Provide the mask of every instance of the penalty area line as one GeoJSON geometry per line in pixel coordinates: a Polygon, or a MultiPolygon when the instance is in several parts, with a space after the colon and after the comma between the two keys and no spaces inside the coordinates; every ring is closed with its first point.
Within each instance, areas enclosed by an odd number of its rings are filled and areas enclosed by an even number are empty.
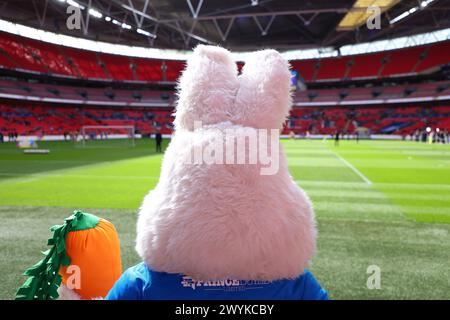
{"type": "Polygon", "coordinates": [[[363,180],[366,184],[371,185],[373,184],[369,179],[356,168],[350,163],[338,154],[336,152],[332,151],[335,156],[348,167],[363,180]]]}

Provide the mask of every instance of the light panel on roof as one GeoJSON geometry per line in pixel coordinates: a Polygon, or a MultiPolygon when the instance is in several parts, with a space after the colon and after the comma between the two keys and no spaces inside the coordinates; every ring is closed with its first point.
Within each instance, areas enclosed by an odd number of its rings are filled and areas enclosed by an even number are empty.
{"type": "Polygon", "coordinates": [[[344,17],[338,25],[337,30],[352,30],[366,23],[366,21],[375,13],[371,10],[368,10],[369,7],[378,7],[381,13],[385,12],[399,2],[401,0],[357,0],[353,6],[350,10],[344,17]]]}

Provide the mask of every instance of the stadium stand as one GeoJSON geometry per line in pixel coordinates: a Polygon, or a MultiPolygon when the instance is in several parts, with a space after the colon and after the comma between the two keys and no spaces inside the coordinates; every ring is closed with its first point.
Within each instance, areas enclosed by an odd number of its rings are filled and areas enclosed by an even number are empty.
{"type": "Polygon", "coordinates": [[[133,63],[136,68],[136,72],[138,80],[143,81],[147,81],[154,82],[162,80],[163,76],[161,67],[156,61],[139,58],[132,58],[133,63]]]}
{"type": "MultiPolygon", "coordinates": [[[[318,81],[326,79],[327,80],[339,80],[346,77],[347,70],[349,66],[349,62],[351,61],[351,57],[342,57],[340,58],[336,58],[324,59],[319,62],[319,66],[317,75],[316,80],[318,81]]],[[[300,73],[301,71],[301,62],[300,64],[300,73]]]]}
{"type": "Polygon", "coordinates": [[[376,53],[374,54],[358,55],[354,57],[353,63],[348,75],[348,78],[352,79],[365,78],[376,78],[378,75],[382,66],[382,61],[386,54],[384,53],[376,53]]]}
{"type": "Polygon", "coordinates": [[[420,72],[428,70],[435,68],[440,65],[448,64],[450,57],[449,53],[450,51],[450,41],[445,42],[437,43],[427,47],[426,58],[421,61],[416,70],[416,72],[420,72]]]}
{"type": "Polygon", "coordinates": [[[393,51],[387,55],[387,61],[381,73],[381,77],[386,77],[407,74],[409,74],[415,71],[415,67],[421,62],[421,57],[425,52],[427,50],[422,47],[412,47],[414,48],[402,49],[393,51]]]}
{"type": "Polygon", "coordinates": [[[185,63],[182,61],[162,61],[155,59],[132,58],[133,64],[135,65],[137,77],[137,80],[144,81],[154,82],[159,81],[176,81],[184,68],[185,63]],[[165,72],[163,70],[165,64],[165,72]]]}
{"type": "Polygon", "coordinates": [[[338,130],[352,135],[357,127],[366,128],[373,134],[387,134],[410,135],[416,130],[429,126],[450,130],[448,118],[450,115],[450,107],[394,107],[390,108],[382,107],[354,108],[297,108],[292,111],[288,123],[288,129],[300,134],[304,134],[308,132],[312,134],[332,134],[338,130]]]}
{"type": "Polygon", "coordinates": [[[0,106],[0,132],[6,133],[14,131],[21,135],[32,135],[36,136],[49,135],[61,135],[65,133],[79,132],[82,126],[91,125],[100,125],[104,126],[111,125],[134,125],[137,130],[141,133],[146,134],[156,131],[156,128],[160,129],[163,134],[171,133],[172,116],[170,110],[160,110],[149,108],[118,109],[106,108],[64,107],[59,107],[42,105],[14,104],[8,104],[2,103],[0,106]]]}
{"type": "Polygon", "coordinates": [[[63,48],[64,52],[68,60],[68,63],[74,67],[78,71],[77,74],[82,78],[93,78],[106,79],[106,75],[104,71],[101,67],[98,62],[97,55],[95,52],[80,50],[69,48],[63,48]]]}
{"type": "Polygon", "coordinates": [[[122,81],[125,80],[136,80],[133,73],[130,59],[127,57],[116,56],[107,54],[100,54],[99,59],[100,63],[103,63],[109,76],[109,78],[122,81]]]}
{"type": "MultiPolygon", "coordinates": [[[[0,67],[11,69],[21,69],[44,73],[48,73],[85,78],[110,79],[121,81],[176,81],[184,67],[184,61],[178,61],[137,58],[107,54],[100,54],[93,52],[54,45],[1,32],[0,37],[0,67]]],[[[326,81],[348,79],[391,77],[417,74],[435,69],[450,62],[450,41],[446,41],[429,45],[408,48],[379,53],[331,58],[326,58],[319,60],[300,60],[291,62],[293,69],[297,70],[306,82],[326,81]]]]}
{"type": "MultiPolygon", "coordinates": [[[[41,101],[74,104],[84,103],[123,106],[131,105],[136,106],[173,106],[175,99],[174,91],[151,90],[145,89],[114,89],[110,87],[100,88],[49,84],[20,81],[0,80],[0,97],[21,100],[41,101]]],[[[297,91],[294,96],[294,105],[299,106],[327,105],[378,104],[389,102],[406,102],[440,100],[450,99],[450,81],[441,81],[437,82],[406,85],[336,89],[311,89],[304,91],[297,91]]]]}
{"type": "MultiPolygon", "coordinates": [[[[80,128],[87,125],[117,126],[132,125],[143,134],[154,132],[158,127],[165,135],[172,132],[172,113],[176,98],[174,90],[148,89],[144,87],[100,85],[94,81],[89,85],[85,85],[84,80],[147,82],[176,82],[185,66],[185,61],[150,59],[121,56],[63,47],[0,32],[0,69],[16,69],[82,79],[71,84],[54,81],[48,82],[0,79],[0,97],[5,102],[0,102],[0,132],[16,131],[21,135],[59,135],[70,132],[79,132],[80,128]]],[[[431,125],[450,130],[450,107],[443,106],[417,105],[423,102],[450,100],[450,80],[409,84],[390,84],[336,88],[326,86],[295,92],[294,97],[294,108],[284,130],[285,135],[291,131],[300,134],[333,134],[337,129],[350,135],[358,128],[364,128],[373,133],[407,135],[431,125]],[[409,103],[409,107],[399,106],[395,103],[409,103]]],[[[436,71],[440,66],[450,63],[450,41],[429,45],[376,53],[330,58],[291,61],[292,66],[307,83],[362,79],[388,78],[436,71]]],[[[238,69],[241,70],[243,63],[238,63],[238,69]]]]}
{"type": "MultiPolygon", "coordinates": [[[[160,128],[162,133],[169,134],[172,130],[172,108],[159,109],[155,108],[122,108],[118,109],[101,107],[66,107],[43,105],[34,105],[23,103],[1,103],[0,108],[0,132],[16,131],[21,135],[60,135],[66,132],[79,132],[82,126],[91,125],[122,125],[133,125],[140,132],[146,134],[155,132],[156,128],[160,128]]],[[[426,126],[440,127],[442,129],[450,130],[450,105],[441,107],[394,107],[390,108],[382,107],[354,108],[339,107],[323,108],[296,108],[292,110],[284,131],[285,135],[290,131],[301,134],[308,132],[312,134],[332,134],[338,129],[351,135],[357,127],[367,128],[372,133],[408,135],[426,126]]]]}
{"type": "Polygon", "coordinates": [[[125,106],[128,104],[148,106],[148,105],[159,106],[168,106],[173,104],[175,98],[173,92],[168,91],[141,89],[132,90],[124,89],[114,89],[110,87],[100,88],[94,88],[75,86],[59,85],[18,81],[0,80],[0,97],[21,100],[56,102],[68,104],[78,104],[83,103],[94,104],[117,105],[125,106]]]}
{"type": "Polygon", "coordinates": [[[182,71],[184,70],[185,66],[185,62],[183,61],[171,61],[169,60],[165,62],[165,63],[167,67],[167,72],[166,70],[167,76],[167,81],[177,81],[182,71]]]}
{"type": "Polygon", "coordinates": [[[17,37],[2,32],[0,39],[0,47],[3,54],[14,64],[14,68],[27,70],[41,72],[47,72],[47,71],[40,60],[38,60],[37,56],[31,54],[17,37]]]}
{"type": "Polygon", "coordinates": [[[292,69],[297,70],[302,78],[307,82],[311,82],[315,81],[315,77],[317,72],[317,61],[315,60],[305,60],[301,61],[297,60],[298,61],[291,61],[291,63],[292,69]]]}

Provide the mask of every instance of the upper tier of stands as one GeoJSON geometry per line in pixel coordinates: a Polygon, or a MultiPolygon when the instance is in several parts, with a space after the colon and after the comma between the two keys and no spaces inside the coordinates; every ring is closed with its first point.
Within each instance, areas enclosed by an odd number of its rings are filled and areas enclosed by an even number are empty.
{"type": "Polygon", "coordinates": [[[48,74],[54,74],[81,78],[104,79],[134,81],[176,81],[185,64],[183,61],[164,61],[166,67],[165,78],[162,70],[163,60],[135,58],[108,54],[98,53],[92,51],[82,50],[50,44],[39,41],[2,32],[0,32],[0,67],[12,69],[18,69],[43,73],[48,74]]]}
{"type": "MultiPolygon", "coordinates": [[[[60,135],[67,133],[79,132],[82,126],[91,125],[114,126],[134,126],[140,133],[147,134],[160,130],[164,135],[172,132],[172,109],[136,108],[67,107],[40,105],[31,105],[24,103],[0,103],[0,131],[5,135],[10,132],[16,132],[20,135],[60,135]]],[[[333,134],[338,130],[344,133],[353,134],[356,128],[366,128],[373,134],[395,134],[408,135],[417,130],[422,130],[428,126],[450,130],[450,107],[382,107],[356,108],[332,107],[330,108],[296,108],[292,110],[283,132],[285,134],[293,131],[298,134],[333,134]]]]}
{"type": "MultiPolygon", "coordinates": [[[[82,78],[107,79],[122,81],[176,81],[184,67],[186,62],[154,59],[135,58],[94,52],[64,47],[6,33],[0,31],[0,68],[17,69],[82,78]]],[[[420,73],[450,63],[450,41],[445,41],[428,45],[403,49],[360,55],[309,60],[301,60],[291,61],[293,69],[297,70],[306,82],[315,82],[348,79],[393,77],[420,73]]]]}

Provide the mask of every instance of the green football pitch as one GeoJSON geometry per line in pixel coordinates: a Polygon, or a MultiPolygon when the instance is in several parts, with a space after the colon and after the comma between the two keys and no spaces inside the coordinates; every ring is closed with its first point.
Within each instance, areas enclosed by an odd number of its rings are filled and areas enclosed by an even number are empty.
{"type": "MultiPolygon", "coordinates": [[[[309,266],[332,299],[450,299],[450,145],[429,145],[407,141],[342,141],[337,148],[332,141],[310,140],[285,140],[283,143],[288,157],[290,172],[299,185],[306,190],[313,201],[318,223],[318,251],[309,266]],[[379,266],[381,273],[381,289],[367,289],[368,266],[379,266]]],[[[24,280],[22,272],[40,259],[40,252],[45,250],[50,226],[61,223],[76,208],[99,215],[113,222],[117,227],[121,241],[124,269],[138,262],[139,258],[134,250],[135,227],[139,205],[146,193],[155,186],[158,180],[162,156],[154,152],[154,141],[138,140],[135,147],[127,147],[116,141],[103,141],[86,148],[79,148],[68,142],[40,142],[38,147],[51,149],[51,153],[46,155],[21,153],[12,143],[0,144],[0,299],[11,299],[24,280]]]]}

